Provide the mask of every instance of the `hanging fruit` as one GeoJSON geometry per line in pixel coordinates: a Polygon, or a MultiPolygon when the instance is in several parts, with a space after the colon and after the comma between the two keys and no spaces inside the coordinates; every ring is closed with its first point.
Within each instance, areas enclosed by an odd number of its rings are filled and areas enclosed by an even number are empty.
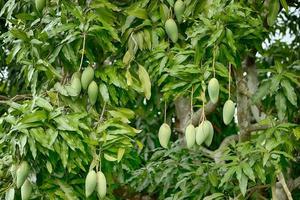
{"type": "Polygon", "coordinates": [[[228,125],[232,120],[234,115],[235,107],[235,103],[231,100],[227,100],[224,105],[223,110],[223,120],[225,125],[228,125]]]}
{"type": "Polygon", "coordinates": [[[219,96],[219,83],[217,79],[216,78],[212,78],[209,82],[208,87],[208,92],[210,99],[214,104],[217,103],[219,96]]]}
{"type": "Polygon", "coordinates": [[[178,22],[181,23],[182,21],[182,16],[184,12],[185,8],[185,5],[183,1],[181,0],[177,0],[174,5],[174,12],[178,22]]]}
{"type": "Polygon", "coordinates": [[[171,19],[168,19],[165,23],[165,29],[167,34],[172,41],[172,42],[176,43],[178,39],[178,29],[176,23],[173,19],[169,18],[171,19]]]}
{"type": "Polygon", "coordinates": [[[186,129],[185,132],[185,137],[187,145],[187,148],[190,148],[194,146],[195,142],[195,136],[196,138],[195,133],[196,135],[195,131],[195,127],[191,124],[189,124],[186,129]]]}
{"type": "Polygon", "coordinates": [[[86,177],[85,184],[85,191],[86,197],[89,197],[94,191],[96,187],[97,181],[97,175],[95,171],[93,170],[89,171],[89,172],[86,177]]]}
{"type": "Polygon", "coordinates": [[[158,135],[159,137],[159,141],[162,147],[167,148],[168,146],[168,145],[170,138],[171,134],[171,130],[168,124],[164,123],[163,123],[160,128],[159,131],[158,135]]]}
{"type": "Polygon", "coordinates": [[[16,172],[16,182],[17,188],[20,188],[23,184],[27,178],[30,170],[30,168],[29,164],[25,161],[23,161],[18,168],[16,172]]]}
{"type": "Polygon", "coordinates": [[[21,188],[21,196],[22,200],[28,200],[30,198],[32,191],[32,186],[29,180],[27,179],[23,184],[21,188]]]}
{"type": "Polygon", "coordinates": [[[106,178],[104,174],[100,171],[98,171],[97,174],[97,183],[96,190],[99,197],[100,198],[101,198],[105,197],[107,189],[106,186],[107,188],[106,183],[106,178]]]}
{"type": "Polygon", "coordinates": [[[209,130],[208,135],[205,141],[204,142],[206,146],[210,146],[211,145],[214,133],[214,131],[212,123],[210,121],[206,120],[207,126],[208,124],[209,130]]]}
{"type": "Polygon", "coordinates": [[[90,104],[93,105],[96,103],[98,94],[98,87],[95,81],[93,81],[89,84],[88,91],[88,95],[90,104]]]}
{"type": "Polygon", "coordinates": [[[198,145],[202,145],[202,144],[207,138],[210,133],[209,134],[210,130],[209,124],[206,120],[202,122],[199,126],[196,133],[196,142],[198,145]]]}
{"type": "Polygon", "coordinates": [[[42,11],[44,8],[46,4],[46,0],[35,0],[35,6],[36,8],[39,12],[43,12],[42,11]]]}
{"type": "Polygon", "coordinates": [[[87,67],[82,73],[81,77],[81,81],[82,87],[84,90],[87,89],[87,88],[94,78],[94,69],[91,67],[87,67]]]}

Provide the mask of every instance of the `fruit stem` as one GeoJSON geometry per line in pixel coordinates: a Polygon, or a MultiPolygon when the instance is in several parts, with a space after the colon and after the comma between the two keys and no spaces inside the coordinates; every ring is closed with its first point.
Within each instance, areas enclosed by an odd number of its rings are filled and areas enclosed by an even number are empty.
{"type": "Polygon", "coordinates": [[[166,123],[166,115],[167,107],[166,102],[165,100],[164,109],[164,123],[166,123]]]}
{"type": "Polygon", "coordinates": [[[86,37],[86,33],[84,31],[83,36],[83,42],[82,53],[81,57],[80,66],[78,71],[80,71],[82,67],[83,62],[83,58],[85,53],[86,37]]]}
{"type": "Polygon", "coordinates": [[[213,76],[215,79],[215,47],[214,45],[213,52],[213,59],[212,63],[213,71],[213,76]]]}
{"type": "Polygon", "coordinates": [[[194,88],[192,85],[191,96],[190,107],[191,111],[190,109],[191,115],[191,122],[192,124],[193,112],[193,96],[194,88]]]}
{"type": "Polygon", "coordinates": [[[228,69],[229,73],[228,72],[229,85],[228,89],[229,91],[229,95],[228,99],[232,98],[231,97],[231,90],[230,92],[231,86],[231,63],[229,63],[229,71],[228,69]]]}

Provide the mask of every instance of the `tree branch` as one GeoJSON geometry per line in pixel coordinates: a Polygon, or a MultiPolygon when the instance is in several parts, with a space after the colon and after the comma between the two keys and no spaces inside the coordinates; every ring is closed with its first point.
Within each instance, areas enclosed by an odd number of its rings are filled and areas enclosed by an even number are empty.
{"type": "Polygon", "coordinates": [[[6,96],[0,95],[0,100],[3,104],[3,101],[9,101],[7,100],[15,101],[19,101],[29,99],[33,96],[30,94],[23,94],[21,95],[17,95],[11,98],[10,98],[6,96]]]}
{"type": "Polygon", "coordinates": [[[279,172],[277,176],[277,177],[283,188],[285,192],[288,199],[289,200],[293,200],[291,193],[287,185],[284,177],[282,173],[283,172],[279,172]]]}

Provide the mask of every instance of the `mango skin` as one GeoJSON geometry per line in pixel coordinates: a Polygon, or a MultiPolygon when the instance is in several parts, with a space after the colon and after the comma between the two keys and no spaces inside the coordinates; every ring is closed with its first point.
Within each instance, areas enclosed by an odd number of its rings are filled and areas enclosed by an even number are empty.
{"type": "Polygon", "coordinates": [[[17,188],[20,188],[23,184],[27,178],[29,174],[30,170],[30,166],[29,165],[26,161],[22,161],[16,172],[16,184],[17,188]]]}
{"type": "Polygon", "coordinates": [[[98,94],[98,86],[95,81],[92,81],[89,85],[88,89],[88,93],[90,104],[93,105],[96,103],[98,94]]]}
{"type": "Polygon", "coordinates": [[[187,149],[188,147],[189,149],[193,147],[195,143],[196,134],[195,129],[195,127],[191,124],[189,124],[186,129],[185,132],[185,137],[187,145],[187,149]]]}
{"type": "Polygon", "coordinates": [[[170,138],[171,134],[171,130],[168,124],[164,123],[163,123],[160,128],[159,131],[158,135],[159,139],[159,141],[160,143],[163,148],[167,148],[168,146],[168,145],[170,138]]]}
{"type": "Polygon", "coordinates": [[[85,191],[86,197],[89,197],[94,191],[96,187],[97,181],[97,175],[95,171],[94,170],[90,170],[92,171],[89,171],[86,177],[85,184],[85,191]]]}
{"type": "Polygon", "coordinates": [[[185,8],[185,5],[183,1],[181,0],[177,0],[174,5],[174,12],[177,20],[180,24],[182,21],[182,16],[184,12],[185,8]]]}
{"type": "Polygon", "coordinates": [[[176,43],[178,39],[178,29],[176,23],[173,19],[169,18],[171,19],[166,20],[165,25],[165,30],[167,34],[174,44],[175,43],[176,43]]]}
{"type": "Polygon", "coordinates": [[[225,125],[228,125],[232,120],[234,115],[235,109],[235,103],[231,100],[227,100],[224,105],[223,110],[223,121],[225,125]]]}
{"type": "Polygon", "coordinates": [[[100,199],[106,196],[107,187],[106,182],[106,178],[104,174],[100,171],[98,172],[97,173],[97,183],[96,190],[98,195],[100,199]]]}
{"type": "Polygon", "coordinates": [[[205,140],[206,140],[208,136],[210,131],[209,124],[208,125],[207,121],[203,121],[198,127],[196,134],[196,142],[198,145],[202,145],[205,140]]]}
{"type": "Polygon", "coordinates": [[[209,133],[205,141],[204,142],[206,146],[210,146],[211,145],[214,133],[214,131],[212,123],[210,121],[206,120],[206,122],[209,128],[209,133]]]}
{"type": "Polygon", "coordinates": [[[41,12],[44,8],[46,4],[46,0],[35,0],[35,6],[38,11],[41,12]]]}
{"type": "Polygon", "coordinates": [[[71,82],[71,86],[74,90],[76,92],[77,96],[80,94],[81,90],[81,82],[80,78],[81,76],[79,72],[75,72],[72,77],[71,82]]]}
{"type": "Polygon", "coordinates": [[[214,104],[217,103],[219,96],[219,88],[220,88],[218,80],[216,78],[212,78],[209,82],[208,87],[208,92],[210,99],[214,104]]]}
{"type": "Polygon", "coordinates": [[[30,182],[31,181],[26,180],[22,186],[21,189],[21,196],[22,200],[28,200],[30,198],[32,191],[32,186],[30,182]]]}
{"type": "Polygon", "coordinates": [[[88,67],[82,72],[81,79],[82,88],[85,90],[87,89],[89,85],[92,81],[94,78],[94,69],[92,67],[88,67]]]}

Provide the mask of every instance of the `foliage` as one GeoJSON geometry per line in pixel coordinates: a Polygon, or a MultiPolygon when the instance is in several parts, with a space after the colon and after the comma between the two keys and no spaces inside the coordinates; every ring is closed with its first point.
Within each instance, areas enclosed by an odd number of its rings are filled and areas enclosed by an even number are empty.
{"type": "MultiPolygon", "coordinates": [[[[33,0],[0,0],[0,106],[0,199],[21,199],[20,191],[15,187],[17,167],[25,159],[31,167],[29,179],[33,186],[32,199],[85,199],[84,184],[87,173],[92,169],[104,172],[108,186],[107,199],[127,199],[138,194],[160,199],[210,199],[249,198],[258,199],[262,196],[271,199],[271,188],[277,180],[278,173],[283,172],[288,180],[300,175],[297,171],[300,133],[299,98],[300,79],[299,70],[299,2],[280,0],[262,1],[240,1],[218,0],[210,1],[184,0],[185,7],[180,24],[173,14],[175,0],[146,0],[132,1],[96,0],[90,1],[48,0],[44,9],[38,11],[33,0]],[[189,110],[179,117],[177,99],[184,98],[193,104],[192,110],[195,114],[209,103],[206,86],[212,77],[216,77],[220,84],[219,100],[213,111],[206,116],[212,122],[215,132],[212,144],[209,148],[196,146],[191,149],[186,149],[181,126],[183,117],[190,118],[189,110]],[[70,89],[73,73],[82,73],[88,66],[95,70],[94,80],[100,89],[95,105],[91,104],[86,89],[75,95],[70,89]],[[222,107],[229,98],[238,104],[237,113],[251,112],[250,120],[241,122],[239,116],[227,126],[222,121],[222,107]],[[171,144],[167,149],[160,149],[157,135],[160,125],[165,122],[172,127],[171,144]],[[249,60],[255,60],[249,65],[256,65],[258,74],[254,92],[252,87],[240,89],[241,81],[252,82],[250,74],[243,75],[239,81],[239,73],[248,73],[249,60]],[[165,21],[172,17],[178,26],[178,42],[172,42],[165,30],[165,21]],[[224,139],[251,131],[249,141],[240,141],[233,140],[223,147],[224,139]],[[288,43],[275,38],[289,32],[292,37],[288,43]],[[250,101],[241,109],[241,93],[250,101]],[[265,128],[249,130],[253,124],[265,128]],[[125,193],[133,196],[124,197],[125,193]]],[[[89,199],[98,199],[95,192],[89,199]]],[[[297,197],[297,191],[292,194],[297,197]]]]}

